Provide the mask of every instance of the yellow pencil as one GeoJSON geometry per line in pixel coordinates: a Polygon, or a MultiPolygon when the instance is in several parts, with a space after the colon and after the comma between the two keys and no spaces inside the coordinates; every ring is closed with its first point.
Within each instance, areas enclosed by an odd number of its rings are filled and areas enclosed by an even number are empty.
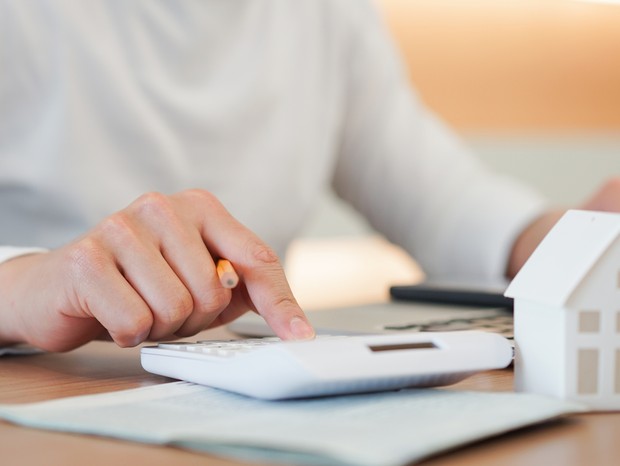
{"type": "Polygon", "coordinates": [[[239,281],[239,278],[235,270],[230,261],[224,259],[220,259],[217,263],[217,272],[221,283],[224,288],[232,288],[236,287],[239,281]]]}

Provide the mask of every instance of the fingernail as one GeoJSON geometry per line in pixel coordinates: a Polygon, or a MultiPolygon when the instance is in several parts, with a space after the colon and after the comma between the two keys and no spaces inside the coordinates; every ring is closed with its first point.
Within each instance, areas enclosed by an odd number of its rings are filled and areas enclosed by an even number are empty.
{"type": "Polygon", "coordinates": [[[290,328],[291,332],[295,339],[305,340],[306,339],[311,339],[315,337],[315,333],[313,328],[305,321],[299,317],[294,317],[290,322],[290,328]]]}

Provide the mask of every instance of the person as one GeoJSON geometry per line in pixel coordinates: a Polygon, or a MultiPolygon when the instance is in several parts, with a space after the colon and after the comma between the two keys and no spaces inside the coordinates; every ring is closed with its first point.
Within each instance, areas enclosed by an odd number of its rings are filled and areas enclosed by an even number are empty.
{"type": "MultiPolygon", "coordinates": [[[[532,189],[487,170],[415,95],[384,26],[369,0],[268,0],[90,1],[61,0],[57,2],[0,0],[0,261],[0,345],[26,343],[51,351],[67,351],[94,339],[111,339],[124,348],[147,341],[189,336],[206,328],[227,323],[250,309],[261,314],[283,339],[313,338],[313,331],[289,288],[279,260],[328,185],[369,219],[374,227],[413,254],[430,276],[494,277],[514,274],[560,214],[532,189]],[[221,257],[230,260],[242,281],[235,289],[221,287],[214,266],[221,257]]],[[[620,183],[613,179],[584,208],[618,210],[620,183]]]]}

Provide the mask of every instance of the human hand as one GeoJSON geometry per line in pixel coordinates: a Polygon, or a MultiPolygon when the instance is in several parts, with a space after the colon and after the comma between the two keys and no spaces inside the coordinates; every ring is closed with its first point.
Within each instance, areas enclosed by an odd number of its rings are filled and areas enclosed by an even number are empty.
{"type": "MultiPolygon", "coordinates": [[[[562,216],[565,212],[565,209],[558,209],[546,213],[534,221],[523,230],[515,242],[510,257],[507,269],[506,275],[510,278],[514,277],[540,242],[562,216]]],[[[576,208],[583,210],[603,211],[612,212],[620,212],[620,177],[613,177],[605,183],[584,203],[576,208]]]]}
{"type": "Polygon", "coordinates": [[[613,177],[605,183],[584,203],[580,207],[580,209],[585,210],[612,212],[620,212],[620,177],[613,177]]]}
{"type": "Polygon", "coordinates": [[[159,340],[192,335],[204,329],[230,322],[248,310],[261,314],[277,335],[284,339],[304,339],[314,337],[314,332],[292,294],[281,266],[274,252],[255,235],[233,218],[212,194],[201,190],[190,190],[169,196],[153,193],[144,195],[127,207],[105,219],[84,236],[65,246],[50,252],[19,257],[0,265],[0,342],[9,343],[26,342],[50,351],[66,351],[98,338],[110,338],[123,347],[134,346],[146,340],[159,340]],[[220,257],[230,260],[240,278],[240,284],[232,290],[220,284],[215,264],[220,257]]]}

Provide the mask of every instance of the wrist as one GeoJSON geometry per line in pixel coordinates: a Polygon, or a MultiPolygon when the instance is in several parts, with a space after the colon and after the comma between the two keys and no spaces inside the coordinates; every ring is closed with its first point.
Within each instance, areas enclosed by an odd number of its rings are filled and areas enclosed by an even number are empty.
{"type": "MultiPolygon", "coordinates": [[[[32,260],[35,255],[33,250],[33,253],[21,254],[15,257],[0,262],[0,345],[5,346],[28,342],[23,327],[23,316],[20,309],[23,309],[23,301],[19,296],[27,296],[22,289],[19,278],[23,277],[28,263],[32,260]]],[[[33,290],[25,290],[29,294],[33,290]]]]}

